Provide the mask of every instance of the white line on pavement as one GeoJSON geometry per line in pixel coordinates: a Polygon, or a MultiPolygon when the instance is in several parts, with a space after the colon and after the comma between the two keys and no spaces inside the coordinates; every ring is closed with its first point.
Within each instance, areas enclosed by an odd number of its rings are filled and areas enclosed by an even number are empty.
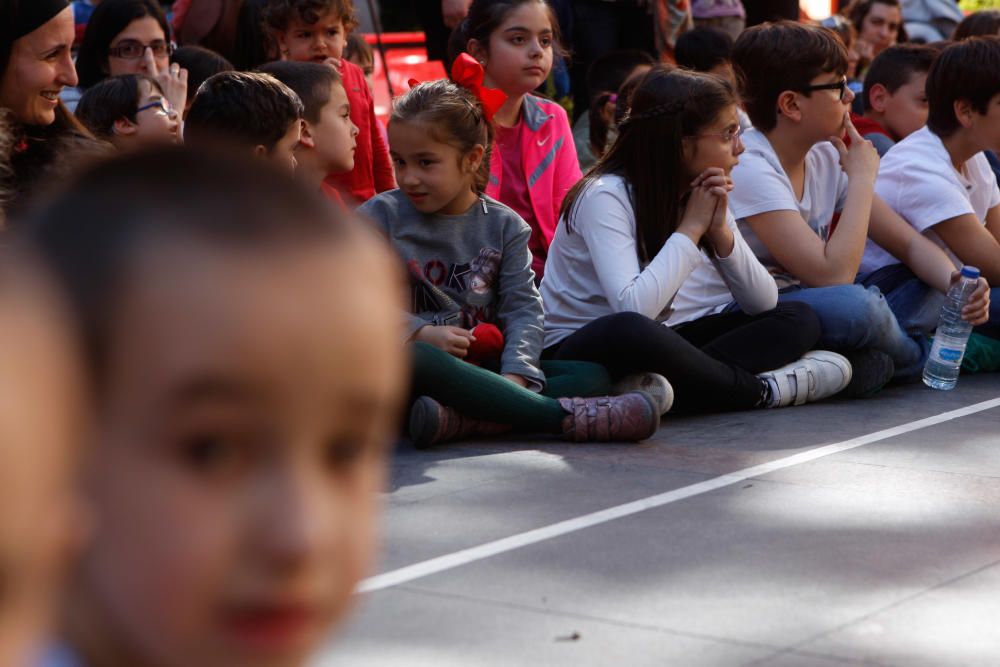
{"type": "Polygon", "coordinates": [[[417,563],[371,577],[360,583],[356,592],[368,593],[388,588],[551,539],[644,511],[666,505],[740,483],[750,479],[819,459],[824,457],[984,411],[1000,406],[1000,397],[837,443],[826,445],[659,494],[563,521],[417,563]]]}

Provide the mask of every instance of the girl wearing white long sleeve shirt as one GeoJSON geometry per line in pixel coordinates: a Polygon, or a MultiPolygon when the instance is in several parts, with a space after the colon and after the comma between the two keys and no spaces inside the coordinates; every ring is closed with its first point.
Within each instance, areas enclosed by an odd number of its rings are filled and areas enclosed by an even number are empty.
{"type": "Polygon", "coordinates": [[[729,174],[742,150],[737,109],[731,87],[713,77],[655,67],[633,93],[631,109],[615,145],[591,173],[569,194],[549,254],[541,290],[545,311],[545,357],[602,362],[615,378],[645,372],[663,374],[675,388],[675,410],[701,411],[770,407],[815,400],[839,391],[850,379],[850,365],[838,355],[817,352],[799,359],[819,339],[819,322],[809,306],[777,303],[776,284],[745,243],[728,208],[729,174]],[[736,312],[718,313],[734,299],[741,308],[736,312]]]}

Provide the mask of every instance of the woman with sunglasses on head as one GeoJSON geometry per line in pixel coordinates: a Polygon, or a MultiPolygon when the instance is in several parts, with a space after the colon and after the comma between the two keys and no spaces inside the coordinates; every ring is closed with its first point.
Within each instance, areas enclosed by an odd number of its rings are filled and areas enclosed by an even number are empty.
{"type": "Polygon", "coordinates": [[[0,177],[0,188],[6,195],[2,205],[9,215],[43,180],[59,177],[76,162],[72,157],[89,154],[100,147],[60,101],[60,94],[65,88],[77,85],[77,74],[70,54],[74,36],[73,13],[68,0],[8,0],[0,6],[0,111],[8,122],[12,149],[7,170],[0,177]]]}
{"type": "Polygon", "coordinates": [[[187,71],[169,60],[173,47],[169,24],[157,0],[103,0],[94,11],[85,31],[76,62],[80,88],[85,90],[107,77],[128,74],[144,74],[155,78],[160,84],[172,109],[183,109],[186,101],[187,83],[187,71]]]}

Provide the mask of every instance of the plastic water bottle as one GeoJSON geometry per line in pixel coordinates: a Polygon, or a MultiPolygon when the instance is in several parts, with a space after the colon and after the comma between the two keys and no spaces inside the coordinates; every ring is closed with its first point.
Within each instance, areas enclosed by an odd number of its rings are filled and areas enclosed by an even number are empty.
{"type": "Polygon", "coordinates": [[[952,390],[956,385],[967,343],[973,325],[962,319],[962,310],[968,301],[971,294],[977,289],[980,272],[976,267],[966,266],[961,269],[961,278],[949,289],[940,317],[933,344],[923,372],[923,383],[932,388],[942,390],[952,390]]]}

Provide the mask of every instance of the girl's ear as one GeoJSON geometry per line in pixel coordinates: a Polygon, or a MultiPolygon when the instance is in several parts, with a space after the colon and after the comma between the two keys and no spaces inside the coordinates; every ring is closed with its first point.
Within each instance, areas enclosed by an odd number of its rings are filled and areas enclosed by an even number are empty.
{"type": "Polygon", "coordinates": [[[793,91],[786,90],[779,95],[776,106],[778,114],[785,116],[792,120],[797,122],[802,120],[802,115],[800,106],[798,105],[797,94],[793,91]]]}
{"type": "Polygon", "coordinates": [[[303,120],[302,125],[300,143],[304,147],[311,149],[316,148],[315,139],[312,133],[309,123],[303,120]]]}
{"type": "Polygon", "coordinates": [[[466,173],[475,174],[479,169],[484,157],[485,149],[482,145],[477,144],[467,152],[463,160],[466,173]]]}
{"type": "Polygon", "coordinates": [[[114,120],[112,127],[112,133],[116,136],[129,136],[135,134],[138,128],[137,124],[124,117],[114,120]]]}
{"type": "Polygon", "coordinates": [[[471,55],[485,67],[487,54],[485,46],[475,39],[470,39],[467,44],[466,51],[471,55]]]}
{"type": "Polygon", "coordinates": [[[267,148],[263,145],[256,145],[253,149],[253,153],[256,158],[265,159],[267,158],[269,154],[267,148]]]}

